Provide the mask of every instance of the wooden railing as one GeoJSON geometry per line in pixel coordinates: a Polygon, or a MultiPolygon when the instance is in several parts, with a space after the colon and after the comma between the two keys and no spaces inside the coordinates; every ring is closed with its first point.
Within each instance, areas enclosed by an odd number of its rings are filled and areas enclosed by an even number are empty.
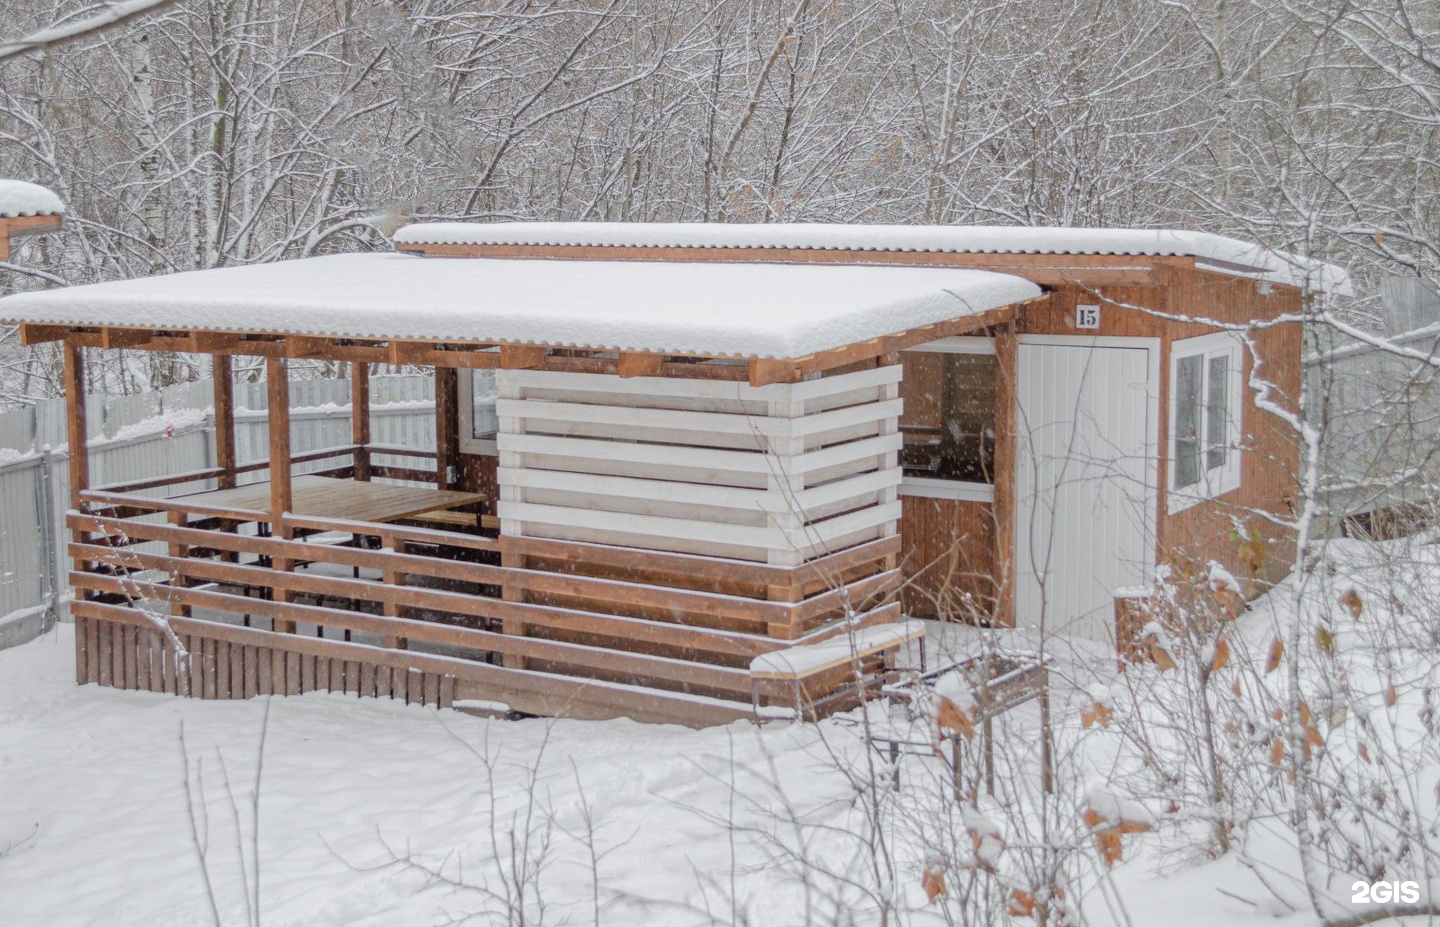
{"type": "Polygon", "coordinates": [[[898,570],[872,566],[894,556],[898,538],[872,542],[796,570],[703,557],[518,539],[416,526],[288,515],[273,537],[252,530],[257,514],[175,498],[157,498],[113,491],[82,493],[86,511],[69,514],[76,617],[88,622],[78,643],[81,680],[227,698],[318,689],[400,697],[443,706],[458,698],[505,702],[518,711],[586,717],[632,716],[699,724],[753,716],[752,696],[765,705],[792,705],[795,697],[790,684],[755,686],[749,661],[780,649],[814,643],[898,618],[898,570]],[[595,575],[549,568],[555,557],[586,561],[595,575]],[[503,552],[529,566],[499,565],[503,552]],[[157,611],[178,638],[169,639],[157,611]],[[644,564],[642,576],[626,564],[644,564]]]}

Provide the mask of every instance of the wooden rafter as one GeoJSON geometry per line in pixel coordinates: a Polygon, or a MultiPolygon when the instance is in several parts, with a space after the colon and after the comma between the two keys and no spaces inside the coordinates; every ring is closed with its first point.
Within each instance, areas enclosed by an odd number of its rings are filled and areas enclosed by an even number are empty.
{"type": "Polygon", "coordinates": [[[985,328],[1014,322],[1025,309],[1047,303],[1051,297],[1047,294],[1023,302],[943,322],[922,326],[895,334],[803,357],[777,359],[759,358],[750,360],[749,382],[752,386],[799,382],[807,375],[890,354],[911,347],[944,338],[966,334],[985,328]]]}

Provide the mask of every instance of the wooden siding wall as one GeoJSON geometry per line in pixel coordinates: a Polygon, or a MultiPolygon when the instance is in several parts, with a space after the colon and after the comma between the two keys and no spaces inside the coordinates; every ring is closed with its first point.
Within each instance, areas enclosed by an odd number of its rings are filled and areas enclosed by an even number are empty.
{"type": "Polygon", "coordinates": [[[988,620],[995,610],[995,571],[996,543],[994,511],[991,503],[906,496],[902,498],[903,513],[900,530],[905,542],[903,604],[907,614],[916,617],[966,621],[988,620]]]}
{"type": "MultiPolygon", "coordinates": [[[[1242,431],[1247,443],[1242,455],[1240,487],[1214,500],[1201,502],[1169,515],[1165,492],[1169,473],[1162,473],[1160,559],[1183,568],[1201,566],[1213,559],[1225,565],[1255,595],[1286,577],[1294,558],[1294,534],[1253,513],[1257,510],[1290,517],[1297,494],[1301,456],[1300,445],[1292,429],[1275,416],[1254,408],[1254,392],[1246,385],[1242,431]],[[1241,538],[1233,525],[1236,520],[1266,540],[1264,562],[1253,575],[1241,558],[1241,538]]],[[[1171,313],[1236,323],[1302,311],[1300,291],[1290,286],[1275,286],[1270,296],[1259,296],[1254,282],[1182,268],[1168,269],[1168,307],[1171,313]]],[[[1254,334],[1260,365],[1259,376],[1275,385],[1274,401],[1291,410],[1298,409],[1302,377],[1303,329],[1299,323],[1286,323],[1254,334]]],[[[1208,334],[1206,326],[1171,323],[1172,340],[1208,334]]],[[[1168,410],[1169,342],[1162,359],[1163,410],[1168,410]]],[[[1257,358],[1246,351],[1241,375],[1247,384],[1257,358]]],[[[1168,416],[1161,414],[1162,448],[1169,449],[1168,416]]]]}
{"type": "Polygon", "coordinates": [[[898,364],[797,383],[757,387],[732,382],[511,370],[499,371],[499,515],[504,536],[590,542],[793,566],[837,550],[895,534],[899,515],[898,364]]]}
{"type": "MultiPolygon", "coordinates": [[[[1058,287],[1049,307],[1036,308],[1021,319],[1020,333],[1161,338],[1159,446],[1161,450],[1157,551],[1158,561],[1186,569],[1216,559],[1243,582],[1251,573],[1243,566],[1234,518],[1266,539],[1265,562],[1248,594],[1258,594],[1268,585],[1283,579],[1293,558],[1294,534],[1254,514],[1254,510],[1289,516],[1297,485],[1300,454],[1297,440],[1282,421],[1254,407],[1254,393],[1247,388],[1240,431],[1247,437],[1239,489],[1170,515],[1167,503],[1169,430],[1170,345],[1175,341],[1213,333],[1216,329],[1201,323],[1176,321],[1152,313],[1238,323],[1300,311],[1300,292],[1293,287],[1274,285],[1270,295],[1261,295],[1255,281],[1162,263],[1153,270],[1160,282],[1153,286],[1058,287]],[[1076,330],[1073,313],[1078,302],[1101,305],[1101,327],[1097,330],[1076,330]]],[[[1298,404],[1301,372],[1302,332],[1299,323],[1289,323],[1256,333],[1255,340],[1265,363],[1262,376],[1278,386],[1277,400],[1293,410],[1298,404]]],[[[1252,359],[1247,351],[1243,374],[1248,382],[1252,359]]]]}

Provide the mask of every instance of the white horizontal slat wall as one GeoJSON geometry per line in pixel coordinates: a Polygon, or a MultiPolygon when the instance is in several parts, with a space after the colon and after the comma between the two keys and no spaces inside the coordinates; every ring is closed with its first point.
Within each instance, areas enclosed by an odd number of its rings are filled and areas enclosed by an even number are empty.
{"type": "Polygon", "coordinates": [[[737,382],[510,370],[498,371],[499,517],[505,535],[594,542],[790,565],[896,532],[900,512],[898,365],[797,383],[754,387],[737,382]]]}

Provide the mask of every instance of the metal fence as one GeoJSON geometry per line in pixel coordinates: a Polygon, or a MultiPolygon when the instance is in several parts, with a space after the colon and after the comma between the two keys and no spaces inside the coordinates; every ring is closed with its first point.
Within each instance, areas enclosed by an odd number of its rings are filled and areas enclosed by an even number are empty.
{"type": "Polygon", "coordinates": [[[1394,278],[1383,282],[1381,293],[1384,318],[1383,335],[1394,351],[1324,330],[1314,333],[1306,364],[1313,422],[1322,427],[1322,486],[1329,531],[1339,531],[1344,518],[1404,510],[1406,506],[1430,502],[1434,487],[1440,483],[1440,371],[1431,360],[1440,358],[1440,290],[1422,278],[1394,278]]]}
{"type": "MultiPolygon", "coordinates": [[[[57,606],[67,590],[64,519],[69,496],[64,400],[45,400],[27,408],[0,414],[0,648],[29,640],[55,620],[57,606]]],[[[202,380],[149,393],[121,397],[87,396],[91,485],[99,486],[214,467],[216,459],[212,381],[202,380]]],[[[434,388],[432,376],[376,376],[370,381],[372,442],[421,450],[435,449],[434,388]]],[[[296,454],[351,443],[349,383],[343,380],[311,380],[291,383],[292,450],[296,454]]],[[[235,387],[236,462],[243,464],[266,459],[269,446],[266,384],[242,383],[235,387]]],[[[299,469],[318,469],[329,464],[319,460],[299,469]]],[[[255,481],[267,478],[262,471],[243,476],[255,481]]],[[[181,491],[195,491],[205,484],[187,484],[181,491]]]]}

